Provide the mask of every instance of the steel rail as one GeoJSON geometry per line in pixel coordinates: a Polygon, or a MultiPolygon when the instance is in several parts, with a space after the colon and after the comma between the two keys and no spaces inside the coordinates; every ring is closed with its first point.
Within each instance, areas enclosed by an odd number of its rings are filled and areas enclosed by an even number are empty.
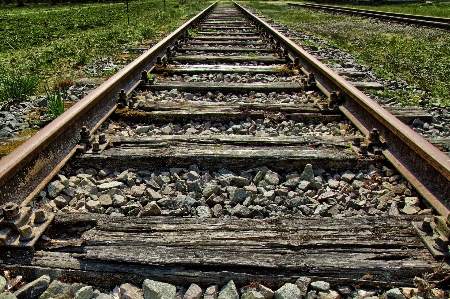
{"type": "Polygon", "coordinates": [[[450,29],[450,18],[444,18],[438,17],[407,14],[396,13],[390,12],[386,12],[345,7],[329,5],[317,4],[289,3],[287,5],[294,6],[303,7],[315,9],[321,9],[334,12],[363,16],[377,18],[385,20],[389,20],[396,21],[404,23],[413,24],[445,29],[450,29]]]}
{"type": "Polygon", "coordinates": [[[62,161],[66,160],[68,156],[72,155],[79,141],[81,128],[85,126],[91,131],[116,105],[119,92],[123,90],[128,90],[140,80],[143,71],[149,70],[155,62],[158,56],[162,56],[168,47],[172,46],[178,38],[207,15],[216,4],[215,2],[188,21],[105,82],[20,146],[11,153],[0,160],[0,205],[9,202],[21,203],[30,199],[28,195],[36,193],[37,188],[42,187],[42,180],[55,173],[55,168],[62,165],[62,161]]]}
{"type": "Polygon", "coordinates": [[[285,47],[294,58],[298,58],[306,73],[313,73],[321,89],[325,89],[327,94],[336,91],[343,93],[344,102],[339,108],[367,137],[373,128],[377,128],[387,144],[387,148],[384,150],[385,156],[409,181],[413,186],[439,214],[445,216],[449,215],[450,199],[450,162],[449,157],[387,111],[378,104],[326,66],[314,57],[264,21],[239,4],[235,3],[241,10],[245,14],[261,26],[261,30],[266,32],[272,36],[285,47]]]}

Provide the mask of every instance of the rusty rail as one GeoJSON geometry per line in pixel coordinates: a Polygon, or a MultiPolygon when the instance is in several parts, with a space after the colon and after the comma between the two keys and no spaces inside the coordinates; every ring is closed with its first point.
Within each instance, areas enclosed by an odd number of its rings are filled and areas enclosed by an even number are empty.
{"type": "Polygon", "coordinates": [[[449,215],[450,199],[450,160],[446,155],[359,90],[341,77],[299,46],[278,31],[274,29],[264,21],[237,3],[235,4],[251,19],[260,24],[262,30],[267,32],[274,37],[282,46],[286,48],[293,59],[298,58],[305,73],[313,73],[320,89],[329,95],[333,92],[340,92],[343,96],[344,101],[338,108],[368,137],[373,128],[377,128],[381,135],[386,140],[387,146],[382,152],[385,156],[439,214],[445,216],[449,215]]]}
{"type": "Polygon", "coordinates": [[[13,202],[24,205],[29,201],[42,185],[42,181],[55,173],[55,169],[62,166],[62,162],[75,153],[74,149],[80,140],[80,129],[84,126],[93,131],[96,124],[115,108],[119,92],[123,90],[127,91],[139,81],[143,71],[150,70],[157,58],[181,36],[190,28],[206,16],[216,3],[214,3],[195,16],[120,71],[44,128],[11,153],[0,160],[0,205],[9,202],[13,202]]]}
{"type": "Polygon", "coordinates": [[[450,18],[444,18],[429,16],[425,16],[408,14],[404,14],[371,10],[360,9],[330,5],[318,4],[289,3],[288,3],[288,5],[293,6],[306,8],[313,9],[324,10],[337,13],[343,13],[347,14],[363,16],[404,23],[410,24],[421,25],[438,28],[446,29],[450,29],[450,18]]]}

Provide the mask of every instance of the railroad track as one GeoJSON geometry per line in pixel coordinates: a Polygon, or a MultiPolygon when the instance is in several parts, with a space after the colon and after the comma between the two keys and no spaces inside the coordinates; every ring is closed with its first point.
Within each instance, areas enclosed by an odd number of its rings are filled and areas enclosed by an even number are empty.
{"type": "Polygon", "coordinates": [[[383,20],[416,25],[437,28],[446,29],[446,30],[450,29],[450,19],[446,18],[427,16],[386,12],[381,12],[381,11],[351,8],[339,6],[320,4],[287,3],[289,5],[295,7],[301,7],[311,9],[317,9],[326,11],[330,12],[348,14],[361,16],[374,18],[383,20]]]}
{"type": "Polygon", "coordinates": [[[446,156],[373,101],[270,26],[239,5],[214,4],[189,21],[98,88],[0,162],[0,187],[3,216],[0,239],[4,247],[0,252],[1,267],[30,280],[42,272],[71,281],[75,279],[110,288],[124,280],[139,283],[148,278],[184,285],[193,282],[205,284],[224,284],[231,279],[240,286],[255,280],[272,285],[293,281],[300,276],[326,278],[332,282],[379,286],[411,282],[412,278],[433,270],[447,256],[448,236],[445,232],[449,193],[449,164],[446,156]]]}

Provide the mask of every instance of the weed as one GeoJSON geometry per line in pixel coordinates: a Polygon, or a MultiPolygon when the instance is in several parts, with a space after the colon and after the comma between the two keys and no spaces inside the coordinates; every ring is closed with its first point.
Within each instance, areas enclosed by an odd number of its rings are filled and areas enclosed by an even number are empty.
{"type": "Polygon", "coordinates": [[[38,85],[40,81],[39,76],[32,74],[25,74],[20,70],[8,69],[10,70],[4,70],[0,72],[0,103],[9,100],[20,99],[24,99],[28,96],[32,94],[38,89],[38,85]]]}
{"type": "Polygon", "coordinates": [[[64,79],[56,82],[54,90],[62,90],[67,91],[69,88],[70,87],[74,85],[76,83],[71,79],[64,79]]]}
{"type": "Polygon", "coordinates": [[[47,97],[46,95],[48,111],[47,112],[47,116],[53,119],[57,117],[63,113],[65,108],[64,109],[64,104],[66,96],[66,92],[62,89],[58,89],[51,91],[47,88],[47,97]]]}

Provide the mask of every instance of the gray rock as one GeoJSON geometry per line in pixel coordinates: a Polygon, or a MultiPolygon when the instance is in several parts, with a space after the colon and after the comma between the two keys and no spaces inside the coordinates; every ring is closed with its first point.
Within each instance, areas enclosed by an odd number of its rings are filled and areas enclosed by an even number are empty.
{"type": "Polygon", "coordinates": [[[349,182],[355,178],[355,174],[348,170],[344,172],[341,176],[341,180],[347,182],[349,182]]]}
{"type": "Polygon", "coordinates": [[[265,299],[265,298],[260,292],[252,290],[248,291],[246,293],[241,296],[241,299],[265,299]]]}
{"type": "Polygon", "coordinates": [[[300,177],[301,180],[303,180],[311,182],[314,180],[314,174],[313,169],[311,164],[307,164],[304,169],[300,177]]]}
{"type": "MultiPolygon", "coordinates": [[[[50,281],[50,277],[47,275],[43,275],[37,279],[23,286],[15,292],[14,293],[15,296],[19,299],[32,299],[39,298],[45,290],[49,287],[50,281]]],[[[3,291],[0,284],[0,292],[2,292],[3,291]]],[[[0,276],[0,281],[2,277],[3,276],[0,276]]]]}
{"type": "Polygon", "coordinates": [[[144,299],[144,296],[142,290],[138,287],[134,285],[129,283],[124,283],[126,284],[123,284],[119,287],[121,296],[122,299],[144,299]]]}
{"type": "Polygon", "coordinates": [[[112,206],[113,201],[112,200],[111,196],[108,194],[103,194],[99,196],[99,199],[98,199],[101,205],[107,207],[112,206]]]}
{"type": "Polygon", "coordinates": [[[199,206],[196,208],[197,216],[200,218],[212,218],[213,215],[211,209],[207,206],[199,206]]]}
{"type": "Polygon", "coordinates": [[[121,213],[116,212],[112,212],[110,215],[110,216],[115,217],[125,217],[125,215],[121,213]]]}
{"type": "Polygon", "coordinates": [[[247,207],[240,204],[238,204],[231,210],[232,215],[243,218],[249,218],[251,215],[251,210],[247,207]]]}
{"type": "Polygon", "coordinates": [[[311,282],[311,278],[302,276],[303,277],[299,277],[295,283],[299,289],[301,293],[302,296],[305,296],[307,292],[309,285],[311,282]]]}
{"type": "Polygon", "coordinates": [[[97,297],[94,298],[96,299],[114,299],[109,295],[104,293],[100,293],[97,297]]]}
{"type": "Polygon", "coordinates": [[[178,208],[181,206],[182,202],[180,199],[176,198],[173,198],[165,197],[157,201],[158,205],[162,208],[165,209],[171,209],[173,210],[178,208]]]}
{"type": "Polygon", "coordinates": [[[176,287],[170,284],[156,281],[147,279],[143,282],[142,290],[143,289],[144,298],[147,299],[174,299],[176,294],[176,287]]]}
{"type": "Polygon", "coordinates": [[[121,207],[126,205],[128,201],[127,200],[124,196],[118,194],[114,194],[116,195],[113,195],[113,206],[116,207],[121,207]]]}
{"type": "Polygon", "coordinates": [[[101,201],[88,200],[86,203],[86,207],[90,212],[97,213],[101,211],[102,206],[100,202],[101,201]]]}
{"type": "Polygon", "coordinates": [[[319,291],[317,294],[317,298],[320,299],[339,299],[341,298],[339,293],[337,291],[331,290],[327,290],[329,291],[319,291]]]}
{"type": "Polygon", "coordinates": [[[80,288],[75,294],[74,299],[91,299],[93,294],[93,290],[92,286],[87,286],[80,288]]]}
{"type": "Polygon", "coordinates": [[[297,187],[299,189],[304,191],[308,189],[308,188],[311,184],[311,182],[309,181],[304,180],[300,181],[297,187]]]}
{"type": "Polygon", "coordinates": [[[200,299],[203,293],[201,288],[196,284],[191,284],[187,291],[186,292],[183,297],[183,299],[200,299]]]}
{"type": "Polygon", "coordinates": [[[72,287],[70,284],[61,282],[62,281],[55,280],[51,282],[51,283],[47,289],[39,298],[40,299],[57,299],[55,298],[62,299],[71,298],[72,296],[72,287]]]}
{"type": "Polygon", "coordinates": [[[275,299],[300,299],[301,297],[301,293],[299,288],[294,284],[290,283],[285,283],[282,287],[275,291],[275,299]]]}
{"type": "Polygon", "coordinates": [[[406,299],[406,298],[403,294],[399,288],[393,288],[384,293],[386,299],[406,299]]]}
{"type": "Polygon", "coordinates": [[[312,289],[320,291],[326,291],[330,290],[330,284],[328,282],[322,281],[313,281],[315,282],[311,282],[310,285],[312,289]]]}
{"type": "Polygon", "coordinates": [[[333,189],[338,189],[340,184],[340,181],[339,181],[332,179],[328,181],[328,186],[333,189]]]}
{"type": "Polygon", "coordinates": [[[65,186],[58,180],[51,182],[47,187],[47,193],[51,198],[55,198],[64,190],[65,186]]]}
{"type": "Polygon", "coordinates": [[[236,287],[233,280],[231,280],[224,286],[222,288],[218,296],[218,299],[239,299],[239,295],[237,291],[236,287]]]}
{"type": "Polygon", "coordinates": [[[0,299],[17,299],[17,297],[13,294],[9,292],[5,292],[0,294],[0,299]]]}
{"type": "Polygon", "coordinates": [[[61,209],[68,205],[69,202],[68,201],[65,197],[61,196],[57,196],[53,201],[58,209],[61,209]]]}
{"type": "Polygon", "coordinates": [[[162,195],[158,192],[154,190],[151,188],[147,188],[147,193],[150,199],[152,200],[159,201],[157,200],[162,199],[162,195]]]}
{"type": "Polygon", "coordinates": [[[231,179],[230,183],[238,187],[242,187],[246,186],[250,184],[250,180],[244,177],[240,176],[233,176],[231,179]]]}
{"type": "Polygon", "coordinates": [[[142,134],[146,133],[150,130],[150,126],[137,126],[135,130],[136,133],[138,134],[142,134]]]}
{"type": "Polygon", "coordinates": [[[229,199],[237,203],[243,202],[246,199],[251,196],[252,196],[252,193],[250,191],[246,191],[244,188],[228,187],[227,190],[229,194],[229,199]]]}
{"type": "Polygon", "coordinates": [[[275,295],[274,291],[273,291],[269,288],[261,284],[259,284],[257,290],[257,291],[263,295],[265,299],[272,299],[275,295]]]}
{"type": "Polygon", "coordinates": [[[161,214],[161,209],[155,201],[151,201],[153,202],[149,202],[143,209],[141,213],[141,216],[157,216],[161,214]]]}
{"type": "Polygon", "coordinates": [[[130,195],[136,197],[142,197],[145,193],[145,186],[137,185],[133,185],[135,186],[132,186],[130,191],[130,195]]]}
{"type": "Polygon", "coordinates": [[[118,179],[116,180],[123,183],[127,183],[129,176],[129,172],[130,171],[126,170],[124,171],[118,175],[116,179],[118,179]]]}
{"type": "Polygon", "coordinates": [[[7,282],[6,278],[1,275],[0,276],[0,292],[1,294],[4,290],[6,286],[7,282]]]}
{"type": "Polygon", "coordinates": [[[97,186],[98,191],[103,191],[108,190],[114,188],[121,188],[125,185],[121,182],[115,181],[112,182],[104,183],[97,186]]]}
{"type": "Polygon", "coordinates": [[[306,294],[305,299],[317,299],[317,291],[313,290],[310,291],[306,294]]]}
{"type": "Polygon", "coordinates": [[[280,180],[279,179],[279,175],[276,173],[270,170],[268,170],[265,175],[264,178],[265,181],[270,185],[278,185],[280,180]]]}
{"type": "Polygon", "coordinates": [[[211,196],[212,194],[216,194],[220,191],[220,187],[217,184],[213,183],[209,183],[205,185],[203,189],[203,196],[207,198],[211,196]]]}
{"type": "Polygon", "coordinates": [[[214,286],[210,286],[206,289],[204,294],[203,299],[217,299],[219,290],[217,285],[212,285],[214,286]]]}
{"type": "Polygon", "coordinates": [[[336,290],[343,296],[346,297],[350,295],[351,293],[351,288],[347,286],[338,286],[337,288],[336,286],[336,290]]]}

